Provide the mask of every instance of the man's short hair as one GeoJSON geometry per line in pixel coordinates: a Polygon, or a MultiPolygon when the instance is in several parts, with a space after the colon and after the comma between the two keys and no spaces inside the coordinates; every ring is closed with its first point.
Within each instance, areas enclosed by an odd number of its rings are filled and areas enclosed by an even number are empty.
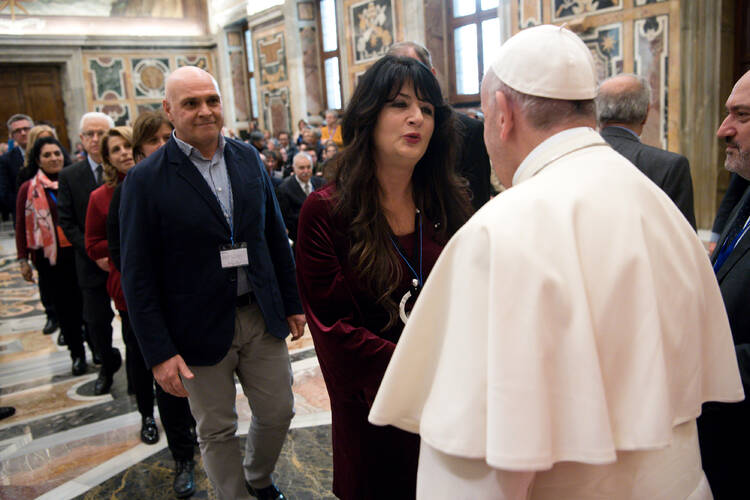
{"type": "Polygon", "coordinates": [[[300,151],[294,155],[292,163],[293,165],[297,163],[297,159],[300,158],[305,159],[309,162],[310,166],[314,166],[314,162],[311,156],[311,155],[306,152],[302,151],[300,151]]]}
{"type": "Polygon", "coordinates": [[[33,127],[34,125],[32,118],[27,115],[23,114],[15,114],[10,117],[6,123],[8,130],[11,131],[11,127],[12,123],[19,121],[26,120],[30,122],[30,126],[33,127]]]}
{"type": "Polygon", "coordinates": [[[256,142],[261,142],[264,140],[264,136],[263,132],[259,131],[253,131],[252,133],[251,131],[249,138],[251,143],[256,142]]]}
{"type": "Polygon", "coordinates": [[[425,65],[428,69],[432,69],[432,64],[431,55],[427,48],[413,41],[405,41],[401,42],[398,42],[392,45],[387,52],[386,55],[397,56],[406,56],[410,49],[414,50],[417,56],[417,59],[425,65]]]}
{"type": "Polygon", "coordinates": [[[541,130],[546,130],[558,125],[564,124],[577,119],[595,119],[595,100],[563,100],[529,95],[516,91],[501,81],[494,72],[489,71],[485,77],[490,79],[490,94],[494,95],[494,91],[501,91],[509,101],[513,102],[520,108],[523,115],[534,128],[541,130]]]}
{"type": "Polygon", "coordinates": [[[83,115],[80,120],[79,125],[79,132],[82,132],[85,120],[92,118],[99,118],[107,120],[110,129],[111,128],[115,127],[114,120],[108,115],[104,113],[100,112],[88,112],[83,115]]]}
{"type": "Polygon", "coordinates": [[[646,118],[651,97],[651,88],[647,79],[641,76],[633,74],[619,75],[633,77],[639,84],[631,89],[617,92],[601,91],[601,85],[596,100],[597,121],[601,124],[612,123],[635,124],[643,123],[646,118]]]}

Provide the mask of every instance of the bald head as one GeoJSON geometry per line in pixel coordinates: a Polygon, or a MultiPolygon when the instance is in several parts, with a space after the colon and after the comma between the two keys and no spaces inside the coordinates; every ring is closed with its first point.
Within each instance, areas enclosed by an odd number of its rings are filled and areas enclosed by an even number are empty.
{"type": "Polygon", "coordinates": [[[211,159],[217,148],[220,132],[223,126],[223,112],[220,92],[216,80],[207,72],[197,67],[187,66],[178,69],[169,76],[166,83],[166,97],[163,103],[164,109],[170,121],[174,126],[176,137],[198,149],[204,158],[211,159]]]}
{"type": "Polygon", "coordinates": [[[646,120],[651,97],[651,90],[648,81],[641,76],[630,74],[623,74],[608,79],[601,83],[596,100],[597,114],[598,121],[601,127],[614,124],[628,126],[628,128],[638,128],[638,134],[646,120]]]}
{"type": "Polygon", "coordinates": [[[184,66],[171,73],[166,81],[165,90],[166,100],[173,100],[176,93],[187,84],[187,85],[202,81],[209,81],[213,86],[217,94],[221,96],[219,87],[217,82],[211,74],[200,68],[193,66],[184,66]]]}

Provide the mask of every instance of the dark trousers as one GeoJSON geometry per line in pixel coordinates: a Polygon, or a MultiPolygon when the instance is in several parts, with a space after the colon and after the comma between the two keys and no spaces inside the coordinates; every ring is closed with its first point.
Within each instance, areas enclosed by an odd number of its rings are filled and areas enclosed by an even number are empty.
{"type": "MultiPolygon", "coordinates": [[[[190,410],[187,398],[180,398],[167,393],[157,384],[156,389],[156,399],[169,448],[175,460],[188,460],[193,458],[195,445],[190,429],[196,425],[190,410]]],[[[139,412],[143,416],[153,416],[154,388],[154,379],[151,371],[147,366],[143,357],[130,323],[127,311],[121,311],[123,340],[126,346],[126,366],[135,394],[139,412]]]]}
{"type": "MultiPolygon", "coordinates": [[[[746,399],[736,403],[704,403],[701,416],[697,419],[702,464],[715,500],[739,500],[748,498],[747,470],[748,466],[747,455],[750,448],[750,402],[746,399]]],[[[745,386],[746,395],[750,388],[745,386]]]]}
{"type": "Polygon", "coordinates": [[[102,361],[102,369],[111,374],[113,373],[117,355],[112,353],[112,328],[111,324],[114,314],[111,307],[110,300],[105,284],[91,288],[86,287],[81,289],[83,300],[83,317],[89,337],[102,361]]]}
{"type": "Polygon", "coordinates": [[[53,283],[49,280],[47,275],[39,274],[38,286],[40,295],[40,299],[45,311],[47,318],[53,320],[57,319],[54,302],[53,292],[53,283]]]}
{"type": "Polygon", "coordinates": [[[39,282],[45,282],[56,310],[61,331],[64,336],[72,358],[85,356],[82,334],[83,314],[82,295],[77,283],[74,255],[72,247],[59,248],[56,265],[51,266],[41,249],[36,251],[35,263],[39,276],[39,282]]]}

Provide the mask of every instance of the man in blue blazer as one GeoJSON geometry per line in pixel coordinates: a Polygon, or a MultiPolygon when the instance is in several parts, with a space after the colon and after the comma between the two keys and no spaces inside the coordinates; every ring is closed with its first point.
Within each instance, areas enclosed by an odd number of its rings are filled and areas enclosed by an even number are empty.
{"type": "Polygon", "coordinates": [[[269,178],[254,148],[219,135],[223,124],[222,103],[217,83],[209,73],[195,67],[182,67],[168,77],[164,108],[176,130],[166,145],[133,168],[124,182],[120,212],[122,284],[134,329],[146,361],[165,392],[188,398],[196,423],[204,465],[219,498],[249,499],[249,493],[263,499],[285,499],[270,479],[293,414],[292,375],[285,338],[291,330],[293,340],[302,336],[305,322],[296,285],[293,259],[281,214],[269,178]],[[236,373],[253,411],[243,464],[235,432],[237,428],[234,377],[236,373]]]}

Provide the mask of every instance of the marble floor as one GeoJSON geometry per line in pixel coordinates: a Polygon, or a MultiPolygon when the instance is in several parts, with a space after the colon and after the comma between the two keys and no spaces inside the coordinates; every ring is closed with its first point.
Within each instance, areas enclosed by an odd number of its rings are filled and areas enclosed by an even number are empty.
{"type": "MultiPolygon", "coordinates": [[[[162,428],[159,443],[148,446],[139,440],[140,419],[134,398],[128,395],[124,365],[117,373],[110,395],[93,396],[93,387],[97,372],[88,351],[89,371],[82,376],[72,377],[68,350],[56,344],[58,332],[48,335],[41,333],[45,318],[36,286],[23,281],[17,267],[14,241],[5,227],[0,238],[0,406],[16,407],[15,416],[0,421],[0,500],[49,499],[157,499],[172,498],[173,463],[162,428]]],[[[330,492],[332,476],[330,406],[309,332],[303,338],[289,345],[292,360],[296,412],[276,470],[275,481],[290,499],[317,499],[334,498],[330,492]]],[[[238,386],[237,404],[240,438],[243,443],[251,414],[246,400],[238,386]]],[[[215,498],[199,459],[196,471],[197,490],[193,499],[215,498]]],[[[113,320],[114,344],[125,355],[118,317],[113,320]]]]}

